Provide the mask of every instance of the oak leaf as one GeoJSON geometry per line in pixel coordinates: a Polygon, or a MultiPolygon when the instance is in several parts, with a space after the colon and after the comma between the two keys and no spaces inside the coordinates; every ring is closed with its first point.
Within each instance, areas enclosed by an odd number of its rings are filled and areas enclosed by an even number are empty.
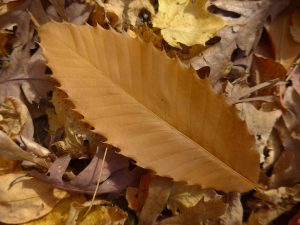
{"type": "MultiPolygon", "coordinates": [[[[209,78],[212,83],[216,83],[218,79],[226,75],[225,71],[232,62],[235,53],[240,52],[241,54],[241,58],[250,57],[253,49],[258,43],[264,23],[269,18],[274,19],[278,13],[288,5],[290,1],[277,1],[275,2],[271,0],[249,1],[222,0],[210,0],[207,8],[217,11],[234,15],[233,18],[227,17],[231,25],[226,26],[217,32],[216,36],[220,37],[220,41],[212,46],[206,49],[195,57],[191,59],[191,64],[194,69],[198,70],[202,68],[209,67],[210,69],[209,78]]],[[[248,65],[242,65],[247,68],[248,68],[248,65]]]]}
{"type": "MultiPolygon", "coordinates": [[[[246,191],[254,187],[258,177],[259,169],[258,165],[259,155],[254,147],[254,139],[250,136],[244,123],[238,117],[236,109],[226,103],[224,97],[213,92],[207,80],[200,80],[193,69],[184,68],[175,60],[169,58],[156,49],[150,44],[143,43],[124,35],[102,29],[100,27],[80,26],[68,24],[49,23],[39,28],[42,48],[56,79],[61,83],[60,89],[66,92],[75,106],[75,110],[84,116],[83,121],[94,127],[95,132],[107,138],[108,142],[121,149],[121,153],[136,160],[138,165],[152,169],[159,175],[171,177],[177,181],[186,181],[190,184],[199,184],[205,187],[211,187],[227,191],[246,191]]],[[[68,104],[66,110],[70,109],[68,104]]]]}
{"type": "Polygon", "coordinates": [[[225,22],[221,18],[214,15],[206,11],[205,6],[206,0],[198,0],[194,1],[186,0],[159,0],[159,6],[158,13],[154,17],[152,22],[154,26],[160,28],[162,35],[167,42],[172,46],[176,47],[180,47],[179,42],[188,46],[198,44],[205,45],[205,42],[212,38],[219,29],[225,26],[225,22]]]}

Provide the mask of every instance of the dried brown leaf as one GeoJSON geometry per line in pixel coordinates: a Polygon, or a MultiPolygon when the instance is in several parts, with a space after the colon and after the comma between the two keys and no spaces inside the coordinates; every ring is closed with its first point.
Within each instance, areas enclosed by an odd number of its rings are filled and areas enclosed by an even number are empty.
{"type": "Polygon", "coordinates": [[[70,99],[75,105],[78,112],[84,115],[83,121],[95,127],[95,132],[104,136],[115,146],[121,149],[121,153],[137,160],[137,164],[154,170],[160,175],[172,177],[176,180],[185,180],[191,184],[200,184],[206,187],[212,187],[226,191],[233,190],[245,191],[253,187],[258,175],[258,153],[253,149],[254,139],[249,135],[245,125],[238,117],[235,108],[226,104],[223,96],[215,94],[211,89],[207,80],[200,80],[193,70],[184,68],[176,61],[168,58],[149,44],[139,42],[125,35],[121,35],[114,32],[87,26],[78,26],[67,24],[48,23],[39,29],[43,47],[50,66],[54,73],[54,77],[60,82],[62,90],[66,91],[70,99]],[[224,179],[229,180],[230,185],[223,183],[224,179]]]}
{"type": "Polygon", "coordinates": [[[289,1],[276,1],[268,0],[252,1],[219,0],[215,1],[211,1],[210,7],[214,9],[220,9],[226,12],[237,13],[238,17],[229,20],[234,25],[225,27],[218,32],[217,36],[221,37],[221,40],[192,59],[190,64],[197,70],[206,67],[210,67],[210,74],[209,79],[214,83],[216,83],[218,79],[225,76],[225,70],[230,65],[232,57],[235,51],[241,52],[243,57],[249,57],[253,48],[256,46],[259,40],[263,26],[267,19],[268,18],[273,18],[284,8],[289,4],[289,1]]]}

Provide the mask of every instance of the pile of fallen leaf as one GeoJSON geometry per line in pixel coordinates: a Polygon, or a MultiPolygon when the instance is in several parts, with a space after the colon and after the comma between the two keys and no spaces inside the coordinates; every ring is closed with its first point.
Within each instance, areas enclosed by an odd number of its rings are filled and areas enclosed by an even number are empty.
{"type": "Polygon", "coordinates": [[[0,5],[0,224],[38,224],[169,225],[187,225],[216,224],[231,225],[300,224],[300,2],[296,0],[225,0],[24,0],[1,0],[0,5]]]}

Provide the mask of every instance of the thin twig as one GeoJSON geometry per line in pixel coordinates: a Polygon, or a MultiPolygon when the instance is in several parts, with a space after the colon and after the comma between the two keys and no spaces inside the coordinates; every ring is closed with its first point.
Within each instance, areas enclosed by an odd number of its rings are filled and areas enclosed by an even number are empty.
{"type": "Polygon", "coordinates": [[[83,218],[87,216],[87,215],[90,211],[92,207],[95,200],[95,198],[97,194],[99,187],[103,171],[104,164],[106,157],[108,148],[106,147],[103,158],[101,165],[100,171],[98,177],[97,184],[94,192],[93,197],[89,206],[89,207],[85,213],[83,217],[83,218]]]}

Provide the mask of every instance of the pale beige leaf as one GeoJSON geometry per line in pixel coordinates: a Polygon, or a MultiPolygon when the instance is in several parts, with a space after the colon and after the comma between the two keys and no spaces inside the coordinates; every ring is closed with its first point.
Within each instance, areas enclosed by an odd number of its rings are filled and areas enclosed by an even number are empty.
{"type": "Polygon", "coordinates": [[[185,181],[191,184],[199,184],[205,187],[211,187],[227,191],[245,191],[254,187],[257,180],[259,169],[258,164],[259,156],[254,147],[254,139],[249,135],[245,124],[239,119],[235,108],[226,104],[224,97],[213,92],[207,80],[200,80],[194,70],[184,68],[175,60],[170,59],[159,51],[154,49],[153,45],[140,42],[125,35],[95,27],[66,24],[49,23],[39,28],[41,45],[56,79],[60,82],[62,90],[68,94],[68,98],[74,103],[76,111],[84,116],[83,121],[93,126],[95,132],[107,138],[108,142],[121,149],[121,153],[136,160],[138,165],[152,169],[159,175],[171,177],[177,181],[185,181]]]}
{"type": "Polygon", "coordinates": [[[0,186],[0,222],[12,224],[17,224],[26,222],[35,219],[39,218],[50,212],[55,205],[57,203],[68,195],[66,192],[53,188],[53,186],[47,183],[40,181],[35,178],[25,177],[26,173],[13,173],[0,176],[1,181],[0,186]]]}

